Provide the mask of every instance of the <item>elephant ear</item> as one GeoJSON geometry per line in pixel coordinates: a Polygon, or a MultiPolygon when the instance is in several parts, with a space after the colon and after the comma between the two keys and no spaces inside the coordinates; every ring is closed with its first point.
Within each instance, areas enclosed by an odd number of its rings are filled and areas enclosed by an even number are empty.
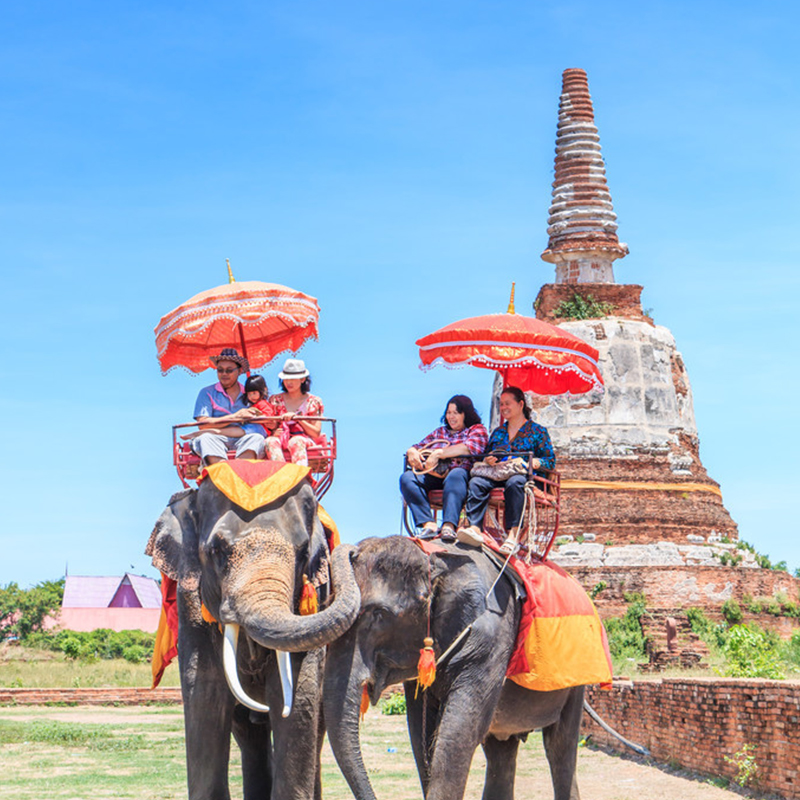
{"type": "Polygon", "coordinates": [[[325,604],[329,598],[330,592],[330,553],[326,530],[316,513],[312,522],[312,528],[309,539],[308,562],[304,571],[315,586],[318,592],[320,604],[325,604]]]}
{"type": "Polygon", "coordinates": [[[190,489],[173,495],[155,525],[144,553],[151,556],[153,566],[161,572],[181,584],[186,588],[196,587],[199,580],[200,567],[197,546],[197,537],[194,511],[196,490],[190,489]]]}

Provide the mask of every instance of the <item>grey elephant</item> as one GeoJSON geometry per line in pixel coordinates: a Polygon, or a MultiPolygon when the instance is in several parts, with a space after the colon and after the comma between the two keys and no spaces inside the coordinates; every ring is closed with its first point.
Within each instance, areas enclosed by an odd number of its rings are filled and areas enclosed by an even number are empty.
{"type": "Polygon", "coordinates": [[[321,698],[325,645],[347,630],[357,614],[360,599],[349,562],[351,546],[340,545],[331,555],[319,517],[316,496],[305,478],[273,503],[248,511],[236,505],[207,478],[198,488],[174,495],[156,524],[147,549],[155,567],[176,580],[179,621],[178,652],[185,721],[189,800],[229,800],[228,771],[231,732],[241,749],[244,797],[248,800],[296,800],[320,796],[319,755],[323,733],[321,698]],[[315,576],[320,584],[320,612],[302,617],[295,613],[304,575],[315,576]],[[333,600],[329,590],[332,564],[333,600]]]}
{"type": "Polygon", "coordinates": [[[481,551],[453,544],[428,557],[410,538],[367,539],[360,544],[351,562],[362,595],[359,616],[347,633],[329,647],[325,673],[324,702],[329,740],[338,763],[357,800],[375,800],[362,757],[359,739],[359,708],[364,686],[374,705],[387,685],[403,682],[408,707],[407,720],[413,751],[426,800],[457,800],[463,797],[471,762],[478,744],[483,746],[487,762],[483,800],[513,800],[517,749],[528,733],[541,728],[556,800],[580,800],[575,775],[584,686],[550,691],[532,691],[504,679],[517,634],[521,608],[510,580],[501,579],[486,600],[499,571],[481,551]],[[455,641],[455,646],[439,665],[434,683],[424,692],[415,693],[418,658],[427,631],[429,607],[431,631],[438,657],[455,641]]]}

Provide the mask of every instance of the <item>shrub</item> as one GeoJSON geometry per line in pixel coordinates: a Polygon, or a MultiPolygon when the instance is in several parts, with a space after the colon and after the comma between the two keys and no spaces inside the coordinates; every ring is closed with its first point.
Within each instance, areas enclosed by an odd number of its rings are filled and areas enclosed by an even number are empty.
{"type": "Polygon", "coordinates": [[[724,760],[737,768],[737,773],[733,780],[741,787],[745,787],[749,785],[758,783],[758,767],[755,756],[756,745],[746,744],[731,757],[724,755],[724,760]]]}
{"type": "Polygon", "coordinates": [[[624,616],[620,618],[611,618],[605,621],[610,651],[613,658],[620,659],[643,659],[646,655],[646,643],[641,624],[641,618],[646,612],[646,601],[643,595],[634,593],[624,595],[629,604],[624,616]]]}
{"type": "Polygon", "coordinates": [[[800,631],[793,633],[789,641],[783,643],[782,652],[784,661],[795,667],[800,667],[800,631]]]}
{"type": "Polygon", "coordinates": [[[601,592],[606,589],[608,585],[606,581],[601,580],[590,590],[589,594],[592,600],[596,599],[601,592]]]}
{"type": "Polygon", "coordinates": [[[406,715],[406,700],[404,692],[396,692],[380,702],[381,713],[385,715],[406,715]]]}
{"type": "Polygon", "coordinates": [[[64,630],[41,641],[52,649],[63,652],[69,658],[90,661],[101,659],[124,659],[134,663],[140,663],[149,659],[154,647],[155,635],[138,630],[115,631],[108,629],[97,629],[93,631],[83,632],[64,630]]]}
{"type": "Polygon", "coordinates": [[[575,292],[571,299],[561,301],[554,311],[554,315],[560,318],[581,320],[608,317],[614,310],[614,306],[609,303],[596,300],[593,295],[587,293],[585,297],[575,292]]]}
{"type": "Polygon", "coordinates": [[[726,623],[715,623],[710,620],[700,608],[689,608],[686,613],[693,631],[701,638],[712,651],[717,652],[722,651],[727,640],[728,630],[726,623]]]}
{"type": "Polygon", "coordinates": [[[136,644],[125,648],[122,653],[123,658],[128,662],[136,664],[146,662],[148,659],[151,651],[146,650],[143,646],[136,644]]]}
{"type": "Polygon", "coordinates": [[[729,625],[735,625],[741,623],[743,619],[743,614],[738,602],[734,599],[729,599],[722,604],[721,613],[729,625]]]}
{"type": "Polygon", "coordinates": [[[784,679],[785,675],[780,665],[780,656],[775,638],[759,628],[745,625],[736,625],[730,629],[724,649],[726,662],[723,675],[730,677],[784,679]]]}

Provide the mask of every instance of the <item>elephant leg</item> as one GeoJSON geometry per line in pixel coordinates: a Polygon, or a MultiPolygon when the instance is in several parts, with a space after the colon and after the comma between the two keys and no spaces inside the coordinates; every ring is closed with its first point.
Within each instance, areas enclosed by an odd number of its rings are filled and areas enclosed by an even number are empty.
{"type": "Polygon", "coordinates": [[[427,796],[429,777],[425,754],[427,754],[429,766],[433,750],[433,743],[439,716],[439,704],[430,693],[417,692],[416,681],[407,681],[404,685],[407,713],[407,723],[412,749],[424,795],[427,796]],[[423,730],[425,735],[423,741],[423,730]]]}
{"type": "Polygon", "coordinates": [[[483,800],[514,800],[514,788],[519,738],[514,736],[502,741],[497,739],[490,734],[483,743],[483,748],[486,758],[486,767],[483,800]]]}
{"type": "Polygon", "coordinates": [[[549,763],[554,791],[554,800],[580,800],[576,777],[577,751],[583,710],[584,686],[573,688],[558,721],[544,728],[542,732],[545,751],[549,763]]]}
{"type": "Polygon", "coordinates": [[[243,783],[243,797],[247,800],[269,800],[272,782],[270,756],[271,740],[271,731],[268,715],[252,711],[237,703],[233,715],[233,731],[234,737],[241,751],[243,783]]]}
{"type": "Polygon", "coordinates": [[[230,800],[228,785],[228,769],[234,700],[227,686],[221,664],[221,659],[212,639],[213,631],[210,625],[194,625],[182,616],[179,638],[181,681],[184,711],[188,791],[189,800],[230,800]]]}
{"type": "Polygon", "coordinates": [[[272,710],[270,714],[273,728],[274,775],[271,800],[314,800],[320,770],[319,751],[317,739],[320,724],[321,706],[321,692],[325,656],[324,649],[320,648],[301,655],[293,654],[291,659],[295,690],[293,706],[290,715],[284,719],[281,715],[282,695],[276,667],[271,678],[269,703],[272,710]]]}
{"type": "Polygon", "coordinates": [[[504,663],[499,666],[484,662],[459,674],[443,702],[443,709],[436,733],[426,800],[461,800],[465,791],[470,765],[477,747],[487,736],[502,687],[502,677],[505,670],[504,663]]]}

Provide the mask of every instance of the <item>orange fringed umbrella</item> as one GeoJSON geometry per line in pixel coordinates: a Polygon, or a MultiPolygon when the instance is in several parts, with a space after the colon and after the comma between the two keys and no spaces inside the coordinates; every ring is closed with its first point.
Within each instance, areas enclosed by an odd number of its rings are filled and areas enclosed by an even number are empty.
{"type": "Polygon", "coordinates": [[[501,372],[505,386],[511,385],[542,395],[581,394],[604,386],[598,366],[598,351],[580,338],[556,326],[540,320],[515,313],[513,287],[508,313],[483,315],[454,322],[418,340],[421,363],[420,368],[426,371],[440,364],[453,368],[469,365],[501,372]]]}
{"type": "Polygon", "coordinates": [[[252,368],[258,368],[270,362],[283,352],[297,352],[309,338],[318,339],[319,306],[316,299],[301,292],[281,285],[256,281],[235,282],[228,262],[229,283],[197,294],[162,318],[155,330],[158,358],[163,374],[180,365],[196,374],[210,368],[209,356],[219,354],[223,348],[236,348],[247,358],[252,368]]]}

